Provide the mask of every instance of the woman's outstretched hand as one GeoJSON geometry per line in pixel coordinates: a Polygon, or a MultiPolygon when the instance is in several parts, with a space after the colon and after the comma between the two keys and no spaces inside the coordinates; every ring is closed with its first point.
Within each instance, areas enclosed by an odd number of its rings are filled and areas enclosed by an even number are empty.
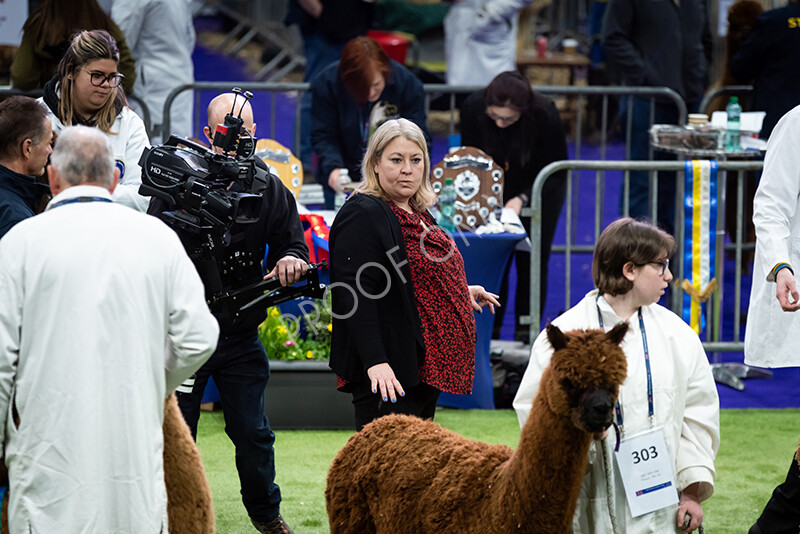
{"type": "Polygon", "coordinates": [[[476,285],[468,286],[471,303],[474,310],[482,313],[482,308],[488,305],[491,313],[495,314],[495,306],[499,307],[501,306],[498,300],[499,296],[495,294],[487,292],[482,286],[476,285]]]}

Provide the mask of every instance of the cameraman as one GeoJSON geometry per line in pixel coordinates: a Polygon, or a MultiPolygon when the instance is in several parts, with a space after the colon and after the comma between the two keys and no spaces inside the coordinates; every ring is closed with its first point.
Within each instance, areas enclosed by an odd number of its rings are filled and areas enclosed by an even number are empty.
{"type": "MultiPolygon", "coordinates": [[[[266,318],[265,310],[255,307],[241,317],[211,308],[220,323],[220,337],[217,349],[205,365],[199,369],[193,382],[189,380],[177,390],[179,405],[195,439],[201,401],[210,375],[219,389],[228,434],[236,449],[236,465],[240,480],[242,499],[253,524],[260,533],[293,533],[280,514],[280,490],[275,482],[274,451],[273,446],[275,438],[264,411],[265,388],[269,377],[269,367],[266,353],[257,333],[257,327],[266,318]]],[[[282,286],[291,285],[308,271],[308,253],[295,202],[291,194],[276,176],[270,175],[263,163],[257,158],[256,179],[250,192],[262,194],[263,202],[259,219],[251,224],[234,223],[222,239],[223,245],[209,262],[199,257],[192,258],[206,287],[207,298],[221,290],[238,289],[261,280],[265,245],[269,246],[267,266],[271,269],[265,279],[278,277],[282,286]]],[[[208,106],[206,135],[211,143],[216,125],[224,123],[226,114],[232,110],[236,96],[232,92],[216,96],[208,106]]],[[[187,251],[196,250],[208,236],[177,229],[187,251]]],[[[153,197],[148,212],[157,216],[179,207],[153,197]]],[[[246,102],[241,112],[244,127],[251,136],[255,131],[251,106],[246,102]]],[[[242,184],[233,180],[228,190],[239,191],[242,184]]],[[[235,104],[237,109],[243,104],[240,96],[235,104]]]]}

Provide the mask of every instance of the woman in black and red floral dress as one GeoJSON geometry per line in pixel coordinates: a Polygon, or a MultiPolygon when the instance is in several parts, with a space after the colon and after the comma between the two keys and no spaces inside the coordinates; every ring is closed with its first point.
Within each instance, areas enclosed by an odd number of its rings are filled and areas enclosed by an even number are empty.
{"type": "Polygon", "coordinates": [[[498,303],[496,295],[486,292],[482,286],[467,286],[462,258],[454,242],[435,222],[427,209],[437,201],[428,180],[430,167],[425,138],[419,127],[404,118],[386,122],[371,136],[362,165],[363,182],[339,212],[331,228],[330,243],[331,285],[333,293],[333,329],[330,367],[337,373],[340,390],[352,393],[357,430],[376,418],[389,413],[406,413],[432,419],[440,392],[468,394],[472,388],[476,334],[473,311],[488,305],[493,314],[498,303]]]}

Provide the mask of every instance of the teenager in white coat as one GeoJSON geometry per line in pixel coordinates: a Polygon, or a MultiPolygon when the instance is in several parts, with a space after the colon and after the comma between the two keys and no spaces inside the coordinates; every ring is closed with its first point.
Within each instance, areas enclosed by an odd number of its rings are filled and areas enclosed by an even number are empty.
{"type": "Polygon", "coordinates": [[[495,76],[503,72],[516,70],[518,12],[533,0],[456,0],[451,6],[444,20],[446,73],[447,84],[455,85],[487,86],[495,76]]]}
{"type": "MultiPolygon", "coordinates": [[[[719,447],[719,402],[709,363],[697,334],[675,314],[657,303],[672,279],[668,259],[676,250],[673,238],[649,223],[623,218],[612,223],[603,231],[596,244],[592,268],[593,279],[598,289],[591,291],[575,306],[552,322],[563,331],[591,328],[611,329],[620,322],[628,322],[629,329],[622,344],[628,363],[628,375],[622,387],[615,421],[621,433],[617,436],[613,431],[603,441],[593,441],[573,523],[572,534],[663,534],[671,532],[691,532],[698,528],[703,518],[702,502],[713,494],[715,476],[714,459],[719,447]],[[630,484],[632,477],[623,480],[619,467],[636,463],[636,458],[625,454],[625,446],[643,437],[661,436],[666,448],[657,448],[672,470],[672,476],[654,482],[643,492],[664,495],[657,509],[633,517],[630,503],[642,497],[626,495],[624,483],[630,484]],[[623,445],[619,454],[614,451],[617,444],[623,445]]],[[[544,332],[535,340],[530,361],[513,404],[522,426],[527,418],[543,372],[553,352],[544,332]]]]}

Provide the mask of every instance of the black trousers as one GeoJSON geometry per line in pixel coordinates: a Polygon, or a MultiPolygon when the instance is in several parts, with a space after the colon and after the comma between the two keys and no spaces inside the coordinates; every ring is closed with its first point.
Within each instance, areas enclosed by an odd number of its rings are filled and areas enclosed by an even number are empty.
{"type": "Polygon", "coordinates": [[[441,391],[434,387],[420,382],[418,385],[410,388],[404,388],[405,396],[397,396],[397,402],[383,401],[379,393],[373,393],[369,384],[355,384],[352,393],[355,412],[355,421],[356,431],[360,431],[365,425],[382,416],[394,413],[413,415],[426,419],[433,420],[439,395],[441,391]]]}
{"type": "Polygon", "coordinates": [[[749,534],[800,534],[800,469],[797,463],[793,458],[785,481],[776,487],[764,510],[754,526],[750,529],[749,534]]]}

